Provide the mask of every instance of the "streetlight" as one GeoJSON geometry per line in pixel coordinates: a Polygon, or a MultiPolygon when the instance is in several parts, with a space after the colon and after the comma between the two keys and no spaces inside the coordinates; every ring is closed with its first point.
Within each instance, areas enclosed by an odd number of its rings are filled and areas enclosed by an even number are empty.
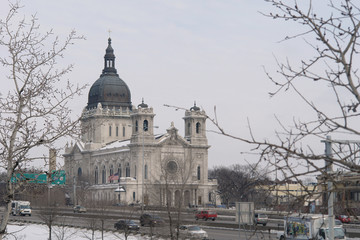
{"type": "Polygon", "coordinates": [[[118,193],[118,205],[120,206],[121,201],[120,197],[120,193],[122,192],[126,192],[125,188],[122,186],[120,186],[120,181],[119,183],[119,187],[118,185],[117,189],[115,189],[115,193],[118,193]]]}

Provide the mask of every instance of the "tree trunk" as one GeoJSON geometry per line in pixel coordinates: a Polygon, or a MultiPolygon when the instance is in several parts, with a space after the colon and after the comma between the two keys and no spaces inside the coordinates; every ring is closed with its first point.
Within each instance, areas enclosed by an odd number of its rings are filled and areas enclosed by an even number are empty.
{"type": "MultiPolygon", "coordinates": [[[[11,203],[12,197],[10,200],[8,197],[9,201],[6,205],[5,203],[5,208],[4,212],[0,226],[0,240],[2,239],[6,232],[6,228],[9,221],[9,219],[11,211],[11,203]]],[[[8,184],[11,184],[10,181],[11,180],[8,180],[8,184]]]]}

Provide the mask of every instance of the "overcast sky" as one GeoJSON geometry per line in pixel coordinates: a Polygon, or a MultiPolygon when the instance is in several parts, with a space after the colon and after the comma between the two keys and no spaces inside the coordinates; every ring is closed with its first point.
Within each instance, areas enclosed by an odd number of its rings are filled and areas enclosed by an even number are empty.
{"type": "MultiPolygon", "coordinates": [[[[167,104],[188,108],[193,107],[194,101],[210,115],[214,116],[214,106],[216,106],[218,120],[223,128],[234,136],[249,137],[248,120],[251,124],[254,135],[260,139],[273,138],[275,129],[279,129],[274,116],[290,125],[293,118],[309,118],[311,113],[298,98],[290,93],[283,93],[271,99],[267,93],[275,89],[264,73],[263,66],[273,73],[276,69],[275,56],[284,61],[286,57],[295,62],[302,56],[312,55],[306,45],[300,40],[279,43],[286,36],[302,30],[294,22],[281,22],[266,17],[259,13],[273,11],[272,6],[261,0],[186,0],[182,1],[148,0],[109,0],[105,1],[85,0],[63,0],[59,1],[43,0],[23,0],[22,14],[28,15],[36,13],[42,30],[53,29],[56,34],[63,37],[73,29],[86,37],[86,41],[80,41],[68,49],[65,62],[75,64],[75,69],[67,76],[73,83],[90,84],[84,94],[73,102],[74,113],[80,115],[88,100],[88,92],[91,86],[99,77],[103,68],[103,62],[109,31],[116,58],[116,67],[119,75],[127,84],[131,91],[133,104],[137,106],[143,97],[148,105],[154,108],[155,116],[156,133],[164,133],[173,121],[183,137],[184,133],[183,111],[179,111],[163,106],[167,104]]],[[[255,161],[256,156],[240,154],[247,151],[251,148],[241,142],[208,132],[209,152],[209,167],[224,165],[243,164],[255,161]]],[[[8,8],[4,0],[0,10],[1,18],[5,18],[8,8]]],[[[310,93],[321,96],[320,89],[309,88],[310,93]]],[[[208,129],[215,129],[208,121],[208,129]]],[[[324,144],[317,142],[320,150],[324,144]]],[[[308,88],[305,83],[303,89],[308,88]]]]}

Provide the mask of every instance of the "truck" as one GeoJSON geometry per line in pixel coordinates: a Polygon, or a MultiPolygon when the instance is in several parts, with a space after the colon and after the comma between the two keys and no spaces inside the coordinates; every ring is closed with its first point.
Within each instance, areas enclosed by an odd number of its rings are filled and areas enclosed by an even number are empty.
{"type": "MultiPolygon", "coordinates": [[[[281,240],[294,239],[310,239],[325,240],[329,239],[329,219],[327,215],[315,214],[293,214],[295,215],[285,216],[284,219],[284,231],[277,234],[277,239],[281,240]]],[[[332,225],[334,226],[334,239],[346,239],[345,232],[343,228],[344,227],[332,225]]]]}
{"type": "Polygon", "coordinates": [[[31,210],[30,202],[28,201],[15,201],[15,200],[11,202],[12,211],[12,215],[18,215],[23,216],[27,215],[31,216],[32,211],[31,210]]]}
{"type": "Polygon", "coordinates": [[[207,210],[204,210],[196,212],[195,217],[196,220],[200,219],[204,219],[206,222],[209,218],[210,219],[214,222],[217,217],[217,213],[215,211],[207,210]]]}

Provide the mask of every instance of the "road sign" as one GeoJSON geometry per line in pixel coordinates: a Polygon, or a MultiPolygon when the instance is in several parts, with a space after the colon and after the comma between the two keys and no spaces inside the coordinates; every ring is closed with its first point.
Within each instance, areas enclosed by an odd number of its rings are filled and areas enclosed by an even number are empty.
{"type": "Polygon", "coordinates": [[[64,185],[66,180],[66,175],[64,170],[61,170],[57,171],[52,171],[51,176],[48,180],[48,174],[44,173],[41,174],[37,173],[19,173],[15,174],[15,176],[11,178],[11,182],[15,183],[24,181],[28,183],[46,184],[50,182],[51,184],[56,185],[64,185]]]}

